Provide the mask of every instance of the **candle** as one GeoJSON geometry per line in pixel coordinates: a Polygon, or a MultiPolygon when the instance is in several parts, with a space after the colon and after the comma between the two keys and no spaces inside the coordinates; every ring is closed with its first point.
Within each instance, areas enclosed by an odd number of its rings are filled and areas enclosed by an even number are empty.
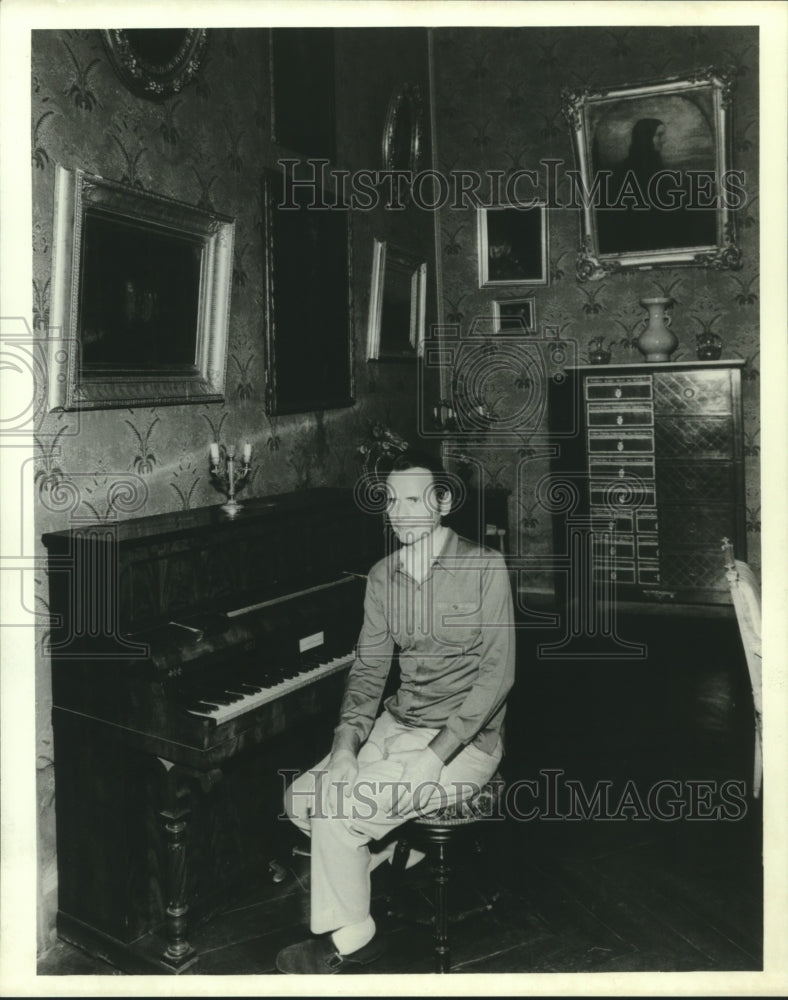
{"type": "Polygon", "coordinates": [[[243,463],[248,464],[250,460],[252,452],[252,448],[250,442],[245,442],[243,450],[243,463]]]}
{"type": "Polygon", "coordinates": [[[219,447],[218,443],[214,442],[210,444],[210,453],[211,459],[214,464],[217,464],[219,460],[219,447]]]}

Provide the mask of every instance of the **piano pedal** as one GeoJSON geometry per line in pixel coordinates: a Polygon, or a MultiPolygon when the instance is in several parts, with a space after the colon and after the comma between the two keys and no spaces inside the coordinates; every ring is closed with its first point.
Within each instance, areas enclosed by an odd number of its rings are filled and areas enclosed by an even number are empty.
{"type": "Polygon", "coordinates": [[[268,868],[271,873],[272,881],[275,885],[281,883],[287,878],[287,870],[277,860],[271,860],[268,864],[268,868]]]}

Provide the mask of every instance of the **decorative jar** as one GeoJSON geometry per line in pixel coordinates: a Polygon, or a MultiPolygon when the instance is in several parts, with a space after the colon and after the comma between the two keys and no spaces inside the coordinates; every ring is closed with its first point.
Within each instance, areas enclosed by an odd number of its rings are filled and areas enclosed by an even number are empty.
{"type": "Polygon", "coordinates": [[[648,297],[640,300],[640,304],[648,310],[648,316],[644,321],[646,327],[637,339],[638,348],[645,356],[647,362],[665,362],[670,360],[670,355],[678,345],[678,339],[670,328],[671,318],[667,311],[673,303],[673,299],[669,297],[648,297]]]}
{"type": "Polygon", "coordinates": [[[716,360],[720,358],[722,350],[722,341],[719,335],[709,332],[705,332],[698,335],[696,339],[696,352],[699,360],[716,360]]]}

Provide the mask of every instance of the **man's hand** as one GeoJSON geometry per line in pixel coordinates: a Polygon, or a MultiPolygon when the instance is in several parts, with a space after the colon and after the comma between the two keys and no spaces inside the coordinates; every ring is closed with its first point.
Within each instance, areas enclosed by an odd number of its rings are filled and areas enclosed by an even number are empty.
{"type": "Polygon", "coordinates": [[[397,788],[397,797],[394,804],[396,809],[401,809],[413,801],[414,794],[419,795],[415,804],[418,808],[424,807],[429,798],[436,790],[433,784],[423,788],[418,787],[428,783],[437,782],[444,766],[443,762],[428,746],[422,750],[410,751],[390,754],[389,759],[403,763],[403,772],[400,779],[402,786],[397,788]]]}
{"type": "Polygon", "coordinates": [[[358,773],[358,762],[356,756],[351,750],[343,749],[337,749],[331,755],[327,770],[327,787],[324,793],[324,802],[327,806],[330,815],[336,815],[338,811],[338,790],[337,783],[341,783],[342,791],[345,798],[349,797],[358,773]]]}

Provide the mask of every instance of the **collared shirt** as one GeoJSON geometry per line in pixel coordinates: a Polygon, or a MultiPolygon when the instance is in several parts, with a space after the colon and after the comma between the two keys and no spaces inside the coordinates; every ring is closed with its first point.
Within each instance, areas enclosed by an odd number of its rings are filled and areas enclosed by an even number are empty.
{"type": "Polygon", "coordinates": [[[402,724],[441,730],[429,746],[444,762],[448,760],[462,747],[472,742],[481,750],[493,754],[501,735],[506,696],[514,681],[515,649],[511,587],[507,567],[501,554],[479,546],[446,529],[446,541],[421,584],[402,568],[398,551],[377,562],[369,573],[365,598],[364,617],[355,660],[349,674],[334,740],[334,749],[345,748],[357,752],[371,731],[397,644],[401,680],[398,692],[386,700],[386,709],[402,724]]]}

